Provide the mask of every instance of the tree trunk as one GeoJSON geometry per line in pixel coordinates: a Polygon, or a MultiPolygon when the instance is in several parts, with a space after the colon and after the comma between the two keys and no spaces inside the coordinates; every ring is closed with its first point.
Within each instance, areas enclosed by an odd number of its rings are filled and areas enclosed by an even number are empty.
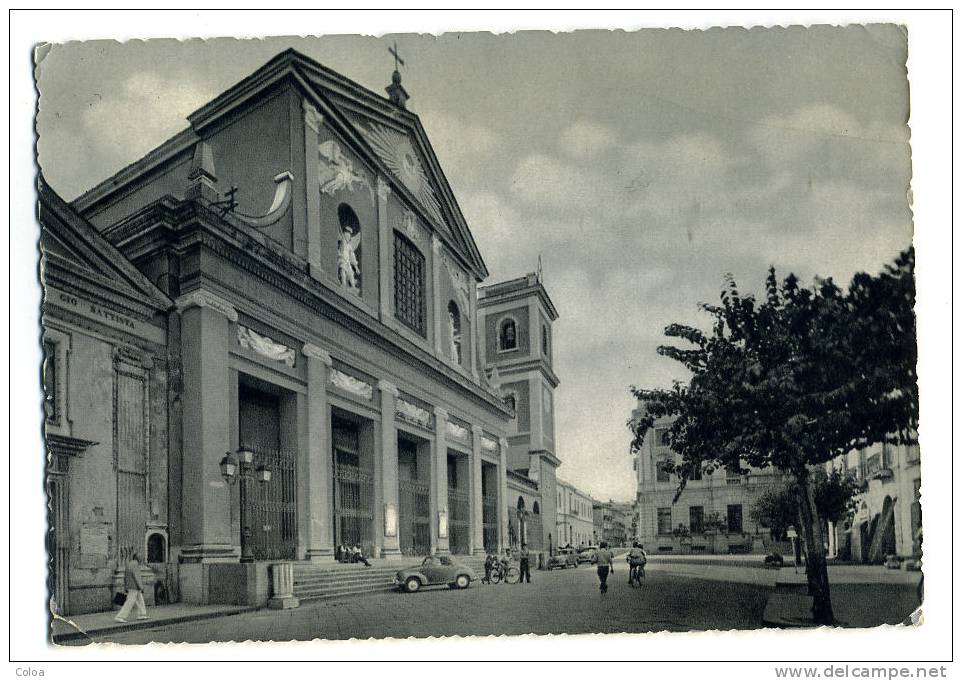
{"type": "Polygon", "coordinates": [[[825,551],[821,528],[814,499],[814,491],[812,487],[810,475],[806,468],[796,473],[799,514],[802,520],[800,531],[805,543],[806,551],[806,571],[809,593],[813,598],[812,615],[816,625],[834,625],[834,617],[831,600],[825,551]]]}

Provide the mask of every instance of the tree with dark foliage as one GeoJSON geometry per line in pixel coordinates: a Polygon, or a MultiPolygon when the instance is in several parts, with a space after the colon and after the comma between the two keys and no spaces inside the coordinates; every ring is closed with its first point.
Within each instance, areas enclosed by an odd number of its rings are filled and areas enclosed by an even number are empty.
{"type": "Polygon", "coordinates": [[[856,274],[845,291],[830,280],[817,280],[812,288],[803,288],[792,274],[779,283],[773,268],[768,271],[764,301],[741,295],[731,275],[717,305],[701,305],[714,321],[710,332],[675,323],[666,328],[665,336],[687,342],[687,346],[659,346],[658,353],[682,363],[692,374],[687,384],[677,382],[669,389],[631,389],[644,408],[629,424],[633,433],[632,450],[636,453],[656,418],[674,417],[666,443],[684,459],[673,470],[680,478],[679,495],[686,485],[688,472],[699,464],[709,473],[722,466],[733,473],[744,473],[746,467],[776,467],[792,475],[799,529],[808,557],[806,568],[815,624],[834,623],[823,538],[815,496],[812,468],[853,450],[879,443],[914,443],[918,416],[917,353],[915,326],[914,250],[908,249],[878,275],[856,274]]]}
{"type": "MultiPolygon", "coordinates": [[[[861,491],[858,482],[845,471],[837,470],[827,473],[820,467],[811,472],[817,515],[821,521],[838,523],[857,509],[857,497],[861,491]]],[[[785,484],[767,490],[757,497],[750,510],[750,517],[757,524],[768,528],[774,540],[783,540],[790,526],[799,525],[796,500],[799,495],[794,481],[790,481],[785,484]]]]}

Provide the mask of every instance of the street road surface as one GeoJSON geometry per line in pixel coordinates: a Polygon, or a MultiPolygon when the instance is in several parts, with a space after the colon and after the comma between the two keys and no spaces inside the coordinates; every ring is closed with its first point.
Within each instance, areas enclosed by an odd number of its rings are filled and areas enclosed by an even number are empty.
{"type": "Polygon", "coordinates": [[[149,642],[202,642],[241,640],[293,640],[462,635],[617,633],[621,632],[682,631],[705,629],[750,629],[759,627],[770,588],[762,585],[699,579],[652,569],[642,588],[631,588],[627,583],[627,565],[618,562],[606,595],[600,595],[595,567],[586,566],[549,572],[533,572],[531,584],[497,585],[472,584],[468,590],[429,589],[413,594],[388,592],[328,601],[303,603],[300,608],[284,611],[264,610],[225,617],[112,634],[95,640],[138,645],[149,642]]]}

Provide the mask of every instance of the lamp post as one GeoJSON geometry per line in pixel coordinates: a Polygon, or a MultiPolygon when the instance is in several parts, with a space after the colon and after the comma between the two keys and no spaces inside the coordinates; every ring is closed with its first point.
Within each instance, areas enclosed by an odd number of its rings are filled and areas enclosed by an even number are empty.
{"type": "Polygon", "coordinates": [[[248,507],[251,479],[256,477],[259,482],[266,483],[271,480],[272,470],[266,465],[258,466],[255,472],[253,463],[254,457],[254,451],[244,446],[240,446],[236,453],[227,452],[220,462],[221,473],[230,486],[236,478],[240,479],[240,505],[241,543],[241,562],[245,563],[255,561],[251,539],[253,533],[251,525],[251,514],[248,507]]]}

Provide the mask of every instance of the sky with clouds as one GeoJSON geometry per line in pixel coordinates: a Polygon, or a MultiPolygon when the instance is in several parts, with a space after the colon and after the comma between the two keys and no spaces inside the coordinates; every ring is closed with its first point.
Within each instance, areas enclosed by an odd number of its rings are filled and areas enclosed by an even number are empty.
{"type": "Polygon", "coordinates": [[[731,272],[745,289],[759,289],[769,265],[809,280],[817,274],[847,281],[856,270],[876,271],[912,242],[906,34],[896,26],[622,31],[608,32],[416,35],[235,40],[68,43],[52,47],[40,64],[39,161],[49,183],[70,200],[185,127],[187,115],[287,47],[294,47],[374,91],[383,92],[394,64],[386,48],[396,39],[407,66],[402,70],[411,110],[420,116],[492,275],[488,283],[533,271],[543,255],[545,285],[561,314],[555,328],[555,367],[562,381],[556,400],[560,475],[598,498],[631,499],[634,491],[626,423],[633,405],[628,385],[661,386],[685,375],[655,351],[669,322],[707,323],[697,304],[716,300],[725,274],[731,272]]]}

